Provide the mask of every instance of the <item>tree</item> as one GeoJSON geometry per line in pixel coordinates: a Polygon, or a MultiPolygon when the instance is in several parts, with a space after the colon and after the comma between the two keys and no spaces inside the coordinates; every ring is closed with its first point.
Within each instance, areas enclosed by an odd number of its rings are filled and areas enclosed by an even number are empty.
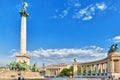
{"type": "Polygon", "coordinates": [[[73,72],[73,66],[71,66],[69,70],[71,71],[69,72],[73,72]]]}
{"type": "Polygon", "coordinates": [[[70,69],[64,68],[66,69],[64,69],[60,72],[60,76],[70,76],[70,69]]]}
{"type": "Polygon", "coordinates": [[[73,71],[73,67],[72,65],[69,69],[65,68],[60,72],[60,76],[68,76],[69,78],[70,74],[71,76],[73,71]]]}
{"type": "Polygon", "coordinates": [[[82,73],[82,69],[80,65],[78,68],[78,74],[81,74],[82,73]]]}
{"type": "Polygon", "coordinates": [[[34,63],[32,67],[31,68],[32,71],[34,72],[38,71],[37,67],[37,63],[34,63]]]}
{"type": "Polygon", "coordinates": [[[86,71],[86,66],[84,66],[83,68],[83,72],[85,75],[86,71]]]}
{"type": "Polygon", "coordinates": [[[92,67],[93,66],[89,66],[88,69],[88,73],[92,73],[91,69],[92,67]]]}

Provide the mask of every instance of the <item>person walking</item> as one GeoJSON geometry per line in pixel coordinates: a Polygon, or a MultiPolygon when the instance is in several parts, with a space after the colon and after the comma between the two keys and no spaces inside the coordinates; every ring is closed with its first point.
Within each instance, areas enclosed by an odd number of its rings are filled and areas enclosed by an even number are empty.
{"type": "Polygon", "coordinates": [[[25,80],[24,76],[22,74],[22,79],[20,80],[25,80]]]}
{"type": "Polygon", "coordinates": [[[18,80],[21,80],[21,77],[19,73],[18,76],[18,80]]]}

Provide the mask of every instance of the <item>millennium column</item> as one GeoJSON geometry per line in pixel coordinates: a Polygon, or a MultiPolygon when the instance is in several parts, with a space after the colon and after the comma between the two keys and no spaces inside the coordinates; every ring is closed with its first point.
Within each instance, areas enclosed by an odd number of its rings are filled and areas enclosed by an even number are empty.
{"type": "Polygon", "coordinates": [[[16,55],[16,61],[19,62],[26,62],[29,66],[30,64],[30,57],[27,53],[26,48],[26,19],[28,16],[27,10],[26,7],[27,9],[27,4],[25,0],[23,0],[23,8],[20,12],[21,18],[21,25],[20,38],[20,54],[18,55],[16,55]]]}

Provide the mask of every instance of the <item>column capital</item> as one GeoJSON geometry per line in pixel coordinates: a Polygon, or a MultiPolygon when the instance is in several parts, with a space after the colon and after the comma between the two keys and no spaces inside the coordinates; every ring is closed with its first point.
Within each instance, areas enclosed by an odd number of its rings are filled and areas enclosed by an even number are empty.
{"type": "Polygon", "coordinates": [[[21,16],[28,17],[29,14],[28,14],[26,10],[22,9],[24,10],[22,10],[19,12],[21,16]]]}

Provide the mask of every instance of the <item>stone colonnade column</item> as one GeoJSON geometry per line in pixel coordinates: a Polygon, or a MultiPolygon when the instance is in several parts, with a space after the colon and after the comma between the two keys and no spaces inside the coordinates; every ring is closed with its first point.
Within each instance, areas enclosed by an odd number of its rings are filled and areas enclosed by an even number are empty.
{"type": "Polygon", "coordinates": [[[94,73],[94,64],[92,64],[92,73],[94,73]]]}
{"type": "Polygon", "coordinates": [[[88,65],[85,65],[86,67],[85,66],[86,70],[86,76],[88,73],[88,65]]]}
{"type": "Polygon", "coordinates": [[[99,64],[101,65],[100,72],[103,73],[103,63],[99,64]]]}
{"type": "Polygon", "coordinates": [[[83,66],[81,64],[80,68],[81,66],[81,76],[83,73],[83,66]]]}
{"type": "Polygon", "coordinates": [[[107,69],[108,69],[107,63],[108,64],[106,61],[105,66],[105,73],[109,72],[108,71],[107,69]]]}
{"type": "Polygon", "coordinates": [[[119,68],[118,72],[120,73],[120,59],[119,62],[119,68]]]}
{"type": "Polygon", "coordinates": [[[77,77],[78,75],[77,76],[78,67],[77,62],[74,62],[73,67],[73,77],[77,77]]]}
{"type": "Polygon", "coordinates": [[[108,59],[107,62],[107,72],[110,73],[110,59],[108,59]]]}
{"type": "Polygon", "coordinates": [[[91,67],[90,71],[91,69],[91,76],[93,71],[92,65],[91,63],[90,67],[91,65],[90,69],[91,67]]]}
{"type": "Polygon", "coordinates": [[[114,61],[112,59],[110,63],[111,67],[110,65],[111,69],[111,72],[114,73],[114,61]]]}
{"type": "Polygon", "coordinates": [[[99,73],[99,64],[96,64],[96,73],[99,73]]]}

